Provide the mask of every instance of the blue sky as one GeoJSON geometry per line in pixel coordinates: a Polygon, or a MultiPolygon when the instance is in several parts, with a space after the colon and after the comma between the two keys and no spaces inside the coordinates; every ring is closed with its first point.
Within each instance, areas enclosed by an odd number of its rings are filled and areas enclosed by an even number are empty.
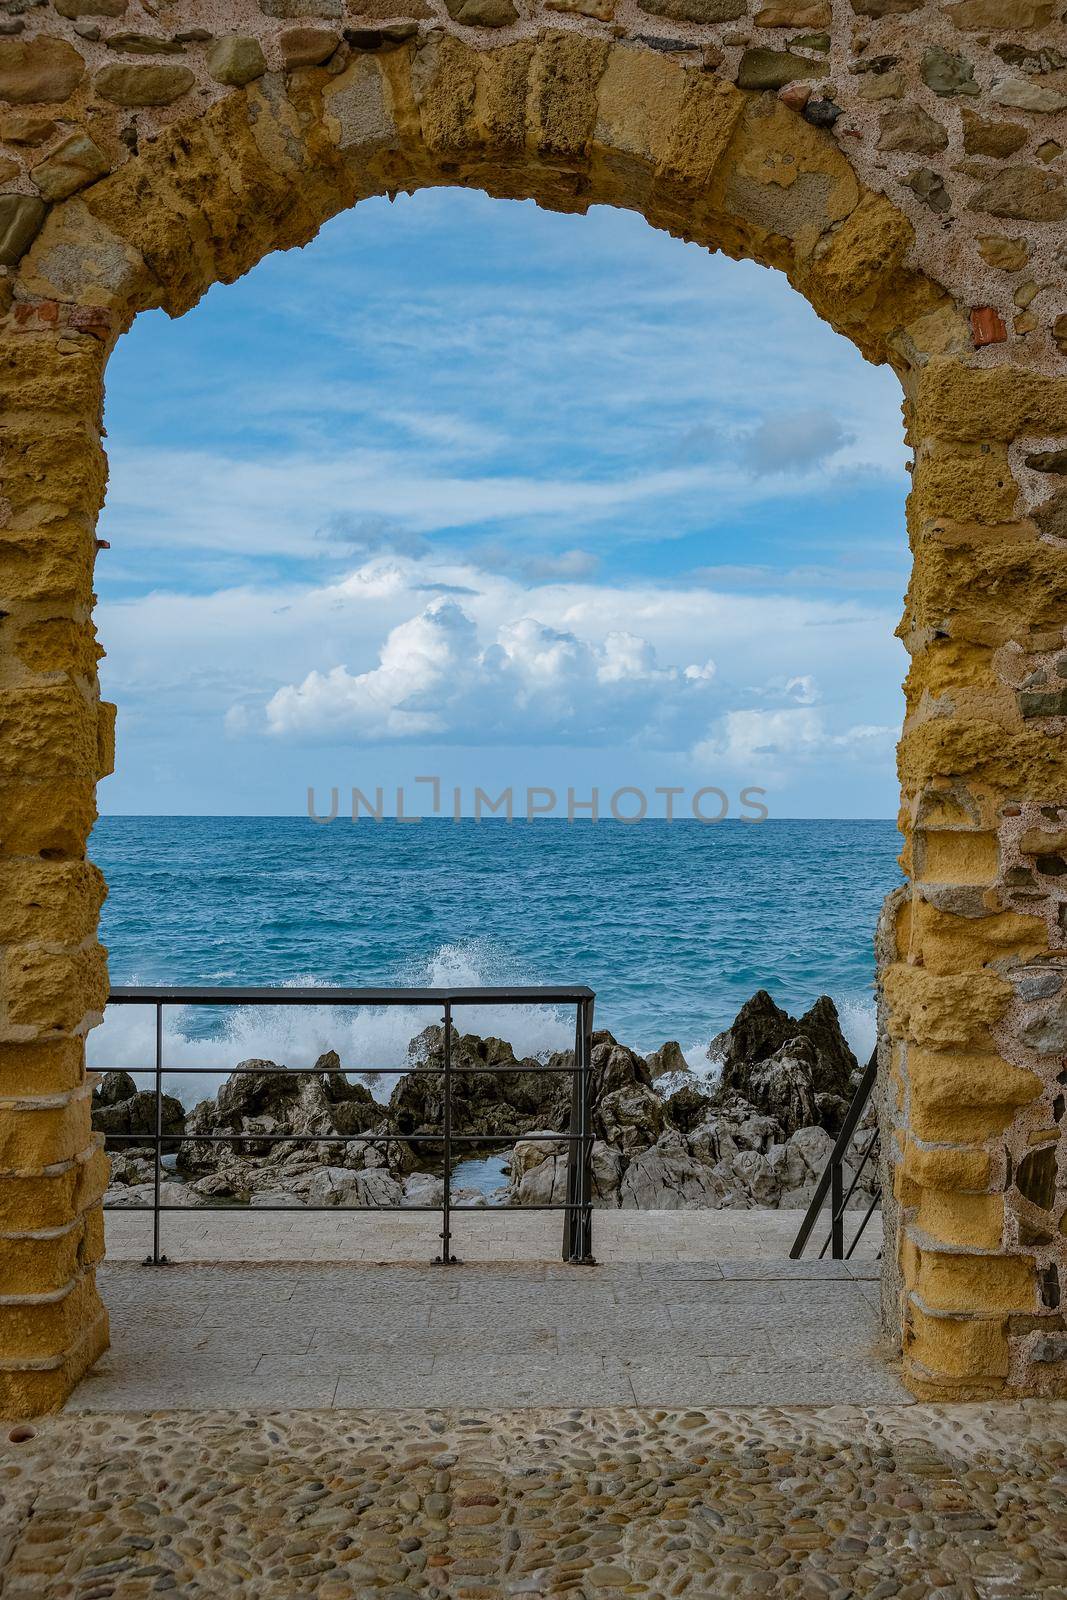
{"type": "Polygon", "coordinates": [[[302,813],[308,785],[392,789],[428,772],[459,786],[612,790],[619,785],[764,786],[774,816],[893,816],[896,806],[893,754],[905,657],[893,634],[906,581],[905,468],[897,383],[817,319],[780,276],[679,243],[632,215],[599,208],[582,219],[459,191],[431,191],[368,203],[332,221],[306,249],[272,256],[237,285],[216,288],[180,322],[145,314],[120,344],[109,367],[106,412],[111,473],[98,574],[105,693],[119,704],[119,769],[100,792],[105,812],[302,813]]]}

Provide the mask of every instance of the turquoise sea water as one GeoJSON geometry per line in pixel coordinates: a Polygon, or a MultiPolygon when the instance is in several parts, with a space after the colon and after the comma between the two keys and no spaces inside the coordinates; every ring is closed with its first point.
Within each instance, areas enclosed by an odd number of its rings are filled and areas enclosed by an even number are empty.
{"type": "MultiPolygon", "coordinates": [[[[795,1013],[825,991],[833,996],[858,1053],[873,1044],[873,930],[883,896],[899,881],[897,829],[891,821],[768,821],[758,825],[677,823],[445,821],[315,824],[304,818],[111,817],[99,821],[90,848],[111,885],[102,927],[113,983],[330,985],[587,983],[597,991],[596,1022],[642,1052],[677,1038],[693,1063],[758,986],[795,1013]]],[[[351,1072],[401,1065],[408,1040],[435,1017],[427,1012],[335,1013],[324,1007],[304,1011],[263,1008],[226,1014],[171,1010],[166,1019],[166,1065],[210,1065],[222,1074],[245,1056],[263,1056],[291,1066],[310,1064],[321,1049],[334,1046],[351,1072]]],[[[466,1015],[467,1027],[508,1037],[521,1053],[571,1042],[573,1021],[531,1008],[466,1015]]],[[[89,1041],[93,1065],[135,1068],[151,1060],[150,1014],[114,1008],[89,1041]]],[[[173,1079],[170,1085],[189,1102],[213,1090],[212,1079],[173,1079]]]]}

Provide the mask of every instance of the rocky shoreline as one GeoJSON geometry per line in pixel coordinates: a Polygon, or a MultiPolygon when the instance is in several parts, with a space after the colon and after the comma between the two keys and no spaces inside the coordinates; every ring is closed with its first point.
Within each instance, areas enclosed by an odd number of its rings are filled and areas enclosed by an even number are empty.
{"type": "MultiPolygon", "coordinates": [[[[824,995],[800,1018],[790,1017],[761,989],[742,1007],[731,1027],[710,1042],[706,1055],[720,1070],[713,1085],[689,1068],[676,1041],[644,1057],[600,1031],[593,1036],[592,1071],[594,1205],[601,1208],[803,1208],[808,1204],[862,1070],[842,1033],[834,1003],[824,995]]],[[[242,1061],[214,1097],[186,1112],[177,1098],[163,1097],[164,1203],[184,1205],[395,1207],[439,1204],[442,1187],[442,1029],[427,1028],[409,1046],[410,1071],[399,1078],[387,1103],[377,1101],[363,1082],[350,1082],[335,1051],[322,1054],[311,1073],[289,1073],[276,1062],[242,1061]],[[312,1144],[293,1143],[296,1135],[315,1137],[312,1144]]],[[[453,1034],[452,1128],[477,1140],[453,1169],[453,1198],[457,1203],[527,1206],[559,1203],[566,1198],[567,1142],[546,1136],[565,1133],[570,1117],[570,1052],[519,1060],[506,1040],[453,1034]],[[465,1173],[488,1155],[501,1157],[501,1184],[495,1191],[465,1185],[465,1173]]],[[[137,1139],[155,1130],[155,1098],[125,1071],[105,1073],[93,1094],[93,1127],[103,1132],[112,1163],[107,1205],[130,1206],[150,1201],[154,1190],[152,1148],[137,1139]]],[[[855,1206],[869,1205],[878,1170],[872,1162],[852,1198],[855,1206]]]]}

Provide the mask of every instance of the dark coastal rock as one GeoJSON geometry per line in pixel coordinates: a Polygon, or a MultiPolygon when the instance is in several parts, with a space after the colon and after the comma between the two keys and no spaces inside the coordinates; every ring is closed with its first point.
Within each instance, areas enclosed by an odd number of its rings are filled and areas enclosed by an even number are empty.
{"type": "MultiPolygon", "coordinates": [[[[730,1028],[714,1038],[708,1048],[708,1059],[723,1063],[719,1089],[723,1096],[733,1092],[754,1105],[771,1090],[769,1075],[757,1069],[773,1058],[796,1060],[800,1065],[797,1079],[804,1080],[803,1066],[810,1069],[810,1094],[838,1096],[847,1103],[853,1091],[853,1077],[859,1066],[842,1032],[836,1008],[829,996],[820,996],[803,1016],[796,1020],[776,1005],[766,990],[759,990],[741,1009],[730,1028]]],[[[800,1081],[796,1092],[802,1098],[807,1083],[800,1081]]]]}
{"type": "MultiPolygon", "coordinates": [[[[571,1082],[567,1073],[541,1071],[538,1060],[517,1058],[510,1044],[503,1040],[453,1033],[451,1048],[451,1084],[452,1125],[455,1132],[467,1136],[517,1136],[537,1126],[563,1130],[569,1117],[571,1082]]],[[[388,1126],[402,1136],[440,1134],[444,1112],[443,1029],[436,1024],[419,1035],[409,1048],[412,1064],[424,1070],[398,1079],[388,1106],[388,1126]]],[[[443,1155],[440,1144],[409,1145],[412,1163],[418,1166],[443,1155]]],[[[549,1065],[567,1065],[573,1058],[569,1053],[551,1057],[549,1065]]]]}
{"type": "MultiPolygon", "coordinates": [[[[109,1137],[113,1135],[144,1135],[146,1145],[156,1132],[156,1099],[154,1091],[138,1089],[133,1078],[128,1072],[119,1070],[106,1073],[93,1093],[91,1119],[94,1130],[105,1132],[105,1149],[122,1154],[141,1147],[131,1139],[109,1137]]],[[[164,1154],[178,1149],[178,1136],[185,1130],[185,1114],[182,1105],[174,1096],[164,1094],[162,1098],[162,1131],[167,1136],[162,1147],[164,1154]]]]}
{"type": "MultiPolygon", "coordinates": [[[[324,1142],[301,1147],[276,1136],[289,1134],[340,1135],[376,1131],[383,1113],[365,1086],[347,1082],[335,1051],[319,1057],[314,1074],[289,1074],[275,1063],[249,1058],[222,1085],[215,1099],[200,1102],[186,1118],[186,1135],[179,1148],[178,1165],[184,1172],[205,1173],[266,1160],[276,1165],[295,1155],[308,1164],[328,1164],[342,1161],[352,1169],[367,1165],[365,1145],[324,1142]],[[195,1136],[215,1133],[245,1136],[230,1142],[214,1142],[195,1136]]],[[[250,1175],[242,1187],[256,1187],[250,1175]]]]}
{"type": "Polygon", "coordinates": [[[699,1124],[712,1103],[711,1097],[703,1093],[693,1085],[687,1083],[675,1091],[667,1100],[664,1107],[664,1114],[668,1123],[683,1132],[689,1132],[699,1124]]]}
{"type": "MultiPolygon", "coordinates": [[[[690,1071],[675,1041],[644,1058],[603,1030],[593,1036],[590,1077],[593,1203],[600,1208],[801,1208],[811,1197],[858,1077],[859,1067],[841,1032],[836,1009],[825,995],[797,1020],[759,990],[707,1051],[721,1066],[721,1079],[710,1090],[690,1071]]],[[[181,1190],[183,1206],[224,1200],[253,1205],[376,1207],[437,1203],[440,1194],[444,1089],[442,1028],[430,1027],[408,1047],[412,1070],[399,1077],[387,1106],[377,1103],[364,1085],[349,1082],[334,1051],[320,1057],[312,1073],[289,1073],[269,1061],[249,1060],[188,1116],[171,1096],[165,1104],[165,1124],[184,1184],[167,1175],[167,1188],[181,1190]]],[[[452,1131],[472,1141],[463,1152],[490,1151],[506,1157],[507,1204],[561,1204],[566,1198],[574,1054],[560,1051],[543,1060],[516,1057],[511,1045],[496,1037],[452,1035],[452,1131]]],[[[106,1074],[94,1096],[94,1124],[107,1132],[154,1131],[155,1101],[125,1073],[106,1074]]],[[[114,1160],[108,1203],[133,1204],[153,1190],[154,1163],[145,1152],[122,1151],[114,1160]]],[[[858,1186],[852,1203],[867,1205],[878,1176],[873,1163],[858,1186]]],[[[472,1189],[453,1193],[473,1205],[495,1202],[472,1189]]],[[[1033,1191],[1043,1190],[1035,1161],[1024,1180],[1033,1191]]]]}
{"type": "Polygon", "coordinates": [[[678,1042],[673,1040],[666,1042],[657,1050],[644,1058],[653,1082],[669,1074],[684,1074],[690,1070],[678,1042]]]}

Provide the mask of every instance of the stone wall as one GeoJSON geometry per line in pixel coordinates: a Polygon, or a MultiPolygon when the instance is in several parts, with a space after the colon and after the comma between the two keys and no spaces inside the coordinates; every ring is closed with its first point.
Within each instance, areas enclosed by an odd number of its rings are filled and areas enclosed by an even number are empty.
{"type": "Polygon", "coordinates": [[[82,1042],[104,1005],[107,972],[94,930],[104,885],[84,856],[96,778],[111,768],[114,713],[99,700],[91,609],[96,520],[106,481],[100,417],[106,355],[140,309],[186,310],[215,281],[232,281],[272,249],[305,243],[327,217],[369,195],[455,183],[579,213],[595,203],[628,206],[670,232],[783,271],[823,318],[899,375],[914,466],[907,518],[915,565],[900,632],[912,658],[899,760],[909,888],[881,934],[884,1094],[897,1234],[886,1298],[914,1389],[944,1396],[1067,1391],[1067,1337],[1058,1297],[1066,1260],[1063,1122],[1067,1050],[1067,648],[1067,288],[1065,284],[1067,45],[1059,0],[832,0],[558,1],[517,11],[511,0],[419,1],[397,13],[387,0],[220,0],[202,6],[115,0],[0,0],[0,404],[4,473],[0,536],[0,1380],[9,1413],[54,1407],[107,1340],[106,1321],[94,1288],[105,1159],[91,1136],[82,1042]]]}

